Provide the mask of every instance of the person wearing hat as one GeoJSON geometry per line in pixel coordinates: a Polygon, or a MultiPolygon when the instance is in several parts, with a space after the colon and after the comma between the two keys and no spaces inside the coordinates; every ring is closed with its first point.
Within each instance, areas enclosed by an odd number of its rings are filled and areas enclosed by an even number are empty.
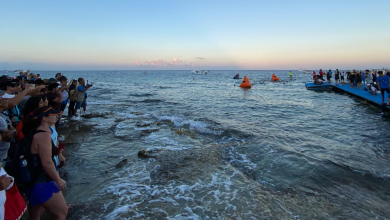
{"type": "Polygon", "coordinates": [[[45,209],[56,219],[66,219],[68,208],[64,197],[61,191],[66,188],[66,183],[60,176],[58,172],[53,158],[58,153],[56,147],[52,141],[50,126],[58,121],[58,116],[62,112],[54,110],[52,107],[43,107],[36,110],[26,118],[25,124],[22,130],[25,135],[26,135],[34,131],[42,131],[33,135],[30,151],[34,160],[38,163],[36,167],[35,174],[36,181],[26,192],[26,196],[31,204],[30,213],[31,219],[40,219],[43,209],[45,209]]]}
{"type": "Polygon", "coordinates": [[[390,86],[389,88],[390,82],[390,77],[388,75],[384,75],[382,70],[378,72],[379,76],[378,78],[377,76],[377,83],[380,85],[378,86],[380,93],[381,91],[382,103],[383,105],[385,101],[384,96],[384,92],[386,91],[388,96],[387,100],[387,104],[385,105],[390,105],[390,86]]]}

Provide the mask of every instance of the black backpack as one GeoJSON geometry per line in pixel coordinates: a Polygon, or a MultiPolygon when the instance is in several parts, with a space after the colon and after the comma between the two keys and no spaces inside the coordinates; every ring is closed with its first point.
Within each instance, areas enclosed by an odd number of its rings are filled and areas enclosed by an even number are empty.
{"type": "Polygon", "coordinates": [[[42,130],[34,130],[24,137],[17,142],[12,144],[8,152],[8,157],[4,168],[8,175],[13,177],[15,183],[21,192],[25,192],[35,181],[35,176],[37,169],[34,165],[34,163],[31,152],[31,145],[34,135],[43,132],[47,132],[42,130]],[[27,161],[27,169],[31,177],[29,181],[23,181],[22,174],[21,161],[20,157],[23,156],[27,161]]]}

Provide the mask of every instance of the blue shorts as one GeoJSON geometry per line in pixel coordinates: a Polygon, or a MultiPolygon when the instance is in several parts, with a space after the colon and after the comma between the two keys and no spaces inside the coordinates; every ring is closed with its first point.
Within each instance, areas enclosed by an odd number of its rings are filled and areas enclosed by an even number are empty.
{"type": "Polygon", "coordinates": [[[80,107],[86,107],[87,106],[86,101],[86,100],[85,98],[83,102],[78,102],[76,101],[75,105],[75,109],[80,109],[80,107]]]}
{"type": "Polygon", "coordinates": [[[50,199],[53,195],[53,193],[57,193],[61,190],[59,188],[54,181],[51,181],[51,182],[36,184],[29,189],[27,190],[26,195],[29,201],[32,206],[40,205],[44,203],[50,199]]]}

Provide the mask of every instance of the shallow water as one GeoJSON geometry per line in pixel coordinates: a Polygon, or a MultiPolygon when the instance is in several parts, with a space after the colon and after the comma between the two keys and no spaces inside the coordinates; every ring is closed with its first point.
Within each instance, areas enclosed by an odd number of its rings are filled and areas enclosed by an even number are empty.
{"type": "MultiPolygon", "coordinates": [[[[62,72],[69,78],[82,76],[95,84],[88,94],[88,110],[94,114],[107,113],[106,117],[83,119],[77,123],[94,126],[91,133],[82,141],[64,169],[68,172],[69,189],[65,192],[67,203],[84,203],[86,207],[70,218],[75,219],[290,219],[389,219],[390,195],[390,159],[389,138],[390,120],[380,117],[380,110],[350,96],[333,92],[315,92],[306,90],[304,83],[310,81],[311,74],[294,73],[294,81],[288,81],[288,71],[240,71],[241,76],[247,75],[253,85],[252,89],[246,90],[239,88],[240,80],[231,79],[238,71],[212,71],[207,75],[194,75],[186,71],[139,71],[84,71],[62,72]],[[261,82],[260,79],[269,79],[273,72],[286,82],[282,83],[261,82]],[[136,153],[144,147],[153,158],[139,158],[136,153]],[[129,161],[121,168],[114,168],[123,158],[129,161]]],[[[44,77],[54,76],[55,72],[41,72],[44,77]]]]}

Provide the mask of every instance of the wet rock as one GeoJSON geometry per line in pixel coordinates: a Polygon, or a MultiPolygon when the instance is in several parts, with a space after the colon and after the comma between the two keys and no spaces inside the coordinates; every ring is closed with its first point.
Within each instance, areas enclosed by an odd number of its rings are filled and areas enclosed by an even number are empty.
{"type": "Polygon", "coordinates": [[[126,120],[125,118],[116,118],[115,122],[117,123],[122,122],[126,120]]]}
{"type": "Polygon", "coordinates": [[[146,150],[142,150],[138,152],[138,157],[148,157],[147,152],[146,150]]]}
{"type": "Polygon", "coordinates": [[[151,125],[152,124],[148,123],[137,122],[136,125],[138,127],[146,127],[151,125]]]}
{"type": "Polygon", "coordinates": [[[148,152],[147,151],[143,149],[144,150],[139,151],[138,153],[138,157],[145,158],[154,158],[157,156],[155,155],[148,154],[148,152]]]}
{"type": "Polygon", "coordinates": [[[107,113],[95,113],[86,115],[82,115],[81,117],[88,118],[95,118],[99,117],[103,118],[107,118],[107,116],[112,115],[114,114],[110,112],[105,112],[107,113]]]}
{"type": "Polygon", "coordinates": [[[140,112],[130,112],[131,114],[138,115],[144,115],[144,113],[140,112]]]}
{"type": "Polygon", "coordinates": [[[117,166],[114,167],[118,168],[121,168],[122,167],[127,163],[127,159],[123,159],[122,161],[115,165],[117,166]]]}
{"type": "Polygon", "coordinates": [[[143,133],[145,133],[149,134],[153,132],[159,131],[161,129],[145,129],[147,130],[142,130],[143,133]]]}

